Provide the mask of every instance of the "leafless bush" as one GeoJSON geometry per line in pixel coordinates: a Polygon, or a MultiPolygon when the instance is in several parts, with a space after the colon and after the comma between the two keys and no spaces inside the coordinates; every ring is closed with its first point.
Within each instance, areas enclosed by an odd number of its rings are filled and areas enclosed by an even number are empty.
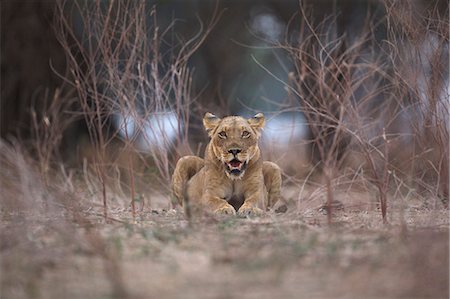
{"type": "MultiPolygon", "coordinates": [[[[294,66],[286,85],[290,98],[298,102],[297,110],[304,114],[310,129],[314,160],[319,164],[325,179],[328,218],[331,223],[334,185],[344,165],[351,161],[357,171],[363,166],[367,170],[364,179],[377,188],[382,217],[386,221],[391,176],[393,172],[405,174],[395,162],[399,157],[396,152],[416,146],[419,139],[423,145],[419,147],[423,153],[431,150],[437,154],[436,163],[427,158],[426,162],[430,164],[436,175],[434,181],[448,191],[448,113],[449,95],[445,87],[448,82],[448,57],[443,57],[448,51],[448,19],[432,13],[428,17],[410,18],[411,7],[397,7],[386,2],[387,39],[379,43],[373,33],[383,23],[377,23],[369,15],[358,35],[337,35],[335,19],[331,17],[317,24],[313,22],[305,8],[301,6],[299,15],[300,23],[295,28],[296,35],[282,45],[292,59],[294,66]],[[434,42],[428,56],[424,58],[423,43],[431,34],[434,42]],[[430,137],[434,143],[429,143],[430,137]],[[432,75],[427,79],[426,74],[432,75]]],[[[433,187],[424,180],[425,173],[414,173],[414,183],[429,189],[433,187]]],[[[423,157],[422,153],[415,153],[409,160],[417,164],[417,157],[423,157]]]]}
{"type": "Polygon", "coordinates": [[[448,203],[449,132],[450,126],[449,112],[450,98],[448,87],[449,83],[449,32],[448,3],[443,7],[439,7],[439,3],[431,4],[428,8],[417,7],[413,3],[386,1],[388,32],[389,56],[392,61],[392,83],[395,87],[394,94],[398,96],[402,105],[400,113],[406,114],[409,118],[405,125],[409,128],[413,150],[409,169],[405,170],[410,178],[411,187],[427,190],[432,197],[440,197],[448,203]]]}
{"type": "Polygon", "coordinates": [[[43,107],[43,110],[35,111],[36,103],[33,103],[30,108],[31,124],[32,122],[31,139],[20,141],[26,144],[31,144],[27,153],[34,157],[39,164],[40,173],[47,183],[52,169],[58,168],[59,165],[63,160],[60,153],[62,140],[69,127],[77,120],[78,116],[73,114],[75,99],[69,93],[60,89],[56,89],[52,95],[47,89],[45,94],[34,100],[35,102],[44,101],[39,103],[39,107],[43,107]]]}
{"type": "MultiPolygon", "coordinates": [[[[289,74],[289,95],[298,100],[299,110],[304,114],[309,126],[312,137],[311,141],[316,162],[320,162],[325,179],[327,199],[327,211],[329,222],[331,221],[334,188],[331,183],[337,176],[348,150],[351,136],[356,136],[360,145],[364,150],[372,168],[375,179],[379,183],[378,171],[373,164],[372,156],[374,147],[367,133],[377,125],[374,121],[366,122],[361,117],[379,94],[380,79],[376,80],[381,72],[377,64],[378,57],[373,53],[366,53],[366,47],[371,41],[369,18],[367,22],[367,29],[363,30],[363,34],[350,42],[347,37],[338,35],[334,29],[335,20],[327,19],[319,24],[313,24],[306,11],[302,8],[299,36],[294,37],[298,42],[285,48],[293,59],[295,70],[289,74]],[[356,94],[370,85],[371,90],[362,97],[358,98],[356,94]]],[[[386,191],[380,188],[380,202],[384,208],[386,203],[383,197],[386,191]]]]}
{"type": "Polygon", "coordinates": [[[188,60],[205,39],[218,18],[217,8],[213,13],[209,22],[204,26],[200,21],[200,28],[197,34],[188,40],[182,40],[174,34],[175,20],[166,28],[159,28],[156,7],[150,7],[146,1],[77,1],[73,2],[63,1],[58,4],[57,34],[66,54],[71,74],[65,79],[76,88],[79,100],[89,131],[91,142],[98,154],[94,163],[97,175],[102,183],[104,212],[106,218],[107,212],[106,183],[107,173],[106,151],[114,140],[121,139],[128,156],[127,168],[129,177],[132,212],[135,216],[135,172],[132,156],[138,156],[141,164],[156,168],[161,186],[169,186],[171,171],[171,151],[178,151],[175,156],[186,153],[186,142],[190,111],[189,107],[194,100],[192,93],[192,73],[187,64],[188,60]],[[81,22],[81,28],[74,28],[76,23],[70,16],[78,15],[81,22]],[[147,156],[151,157],[151,164],[148,164],[147,156]],[[167,132],[173,132],[170,137],[167,132]]]}

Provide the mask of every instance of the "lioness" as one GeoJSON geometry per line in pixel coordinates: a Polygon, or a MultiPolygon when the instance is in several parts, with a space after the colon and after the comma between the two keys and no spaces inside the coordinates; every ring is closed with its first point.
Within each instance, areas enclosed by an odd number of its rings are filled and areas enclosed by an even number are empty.
{"type": "Polygon", "coordinates": [[[173,192],[179,203],[183,205],[187,202],[194,206],[201,206],[215,213],[233,215],[237,213],[242,216],[251,215],[260,215],[264,209],[271,208],[280,199],[281,177],[280,168],[274,163],[262,160],[258,143],[265,121],[264,115],[260,113],[249,119],[237,116],[229,116],[221,119],[210,113],[206,113],[203,119],[204,126],[211,139],[206,149],[204,159],[194,156],[185,156],[178,160],[172,179],[173,192]]]}

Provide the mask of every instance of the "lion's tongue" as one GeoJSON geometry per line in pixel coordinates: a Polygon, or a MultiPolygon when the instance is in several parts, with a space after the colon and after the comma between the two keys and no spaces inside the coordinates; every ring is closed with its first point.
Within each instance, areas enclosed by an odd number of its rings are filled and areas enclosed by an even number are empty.
{"type": "Polygon", "coordinates": [[[232,160],[234,161],[230,161],[229,164],[231,166],[234,168],[238,168],[241,164],[241,162],[236,160],[232,160]]]}

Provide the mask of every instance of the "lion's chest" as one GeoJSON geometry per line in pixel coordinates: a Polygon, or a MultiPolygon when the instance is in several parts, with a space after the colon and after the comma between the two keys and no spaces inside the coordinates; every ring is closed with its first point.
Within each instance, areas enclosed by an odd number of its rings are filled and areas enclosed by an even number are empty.
{"type": "Polygon", "coordinates": [[[233,206],[237,209],[241,206],[244,201],[244,185],[242,180],[235,180],[237,181],[232,181],[227,184],[227,187],[225,191],[225,200],[226,200],[233,206]]]}
{"type": "Polygon", "coordinates": [[[231,180],[226,184],[224,192],[225,190],[225,196],[224,196],[226,200],[230,200],[233,197],[243,197],[244,195],[243,185],[241,180],[231,181],[231,180]]]}
{"type": "Polygon", "coordinates": [[[232,197],[233,196],[243,196],[244,191],[243,188],[243,184],[241,180],[234,180],[236,181],[231,181],[226,191],[226,198],[228,199],[232,197]]]}

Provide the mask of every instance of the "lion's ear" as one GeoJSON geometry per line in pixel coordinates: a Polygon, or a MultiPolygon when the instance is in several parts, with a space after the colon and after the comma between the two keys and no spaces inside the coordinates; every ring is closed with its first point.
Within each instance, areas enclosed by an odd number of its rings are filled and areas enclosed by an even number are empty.
{"type": "Polygon", "coordinates": [[[207,112],[204,117],[203,120],[203,124],[205,128],[205,129],[210,137],[212,133],[219,123],[220,123],[221,119],[214,115],[214,114],[207,112]]]}
{"type": "Polygon", "coordinates": [[[248,119],[248,122],[253,129],[255,130],[259,137],[263,128],[265,124],[265,118],[263,114],[261,113],[259,113],[252,117],[253,118],[248,119]]]}

